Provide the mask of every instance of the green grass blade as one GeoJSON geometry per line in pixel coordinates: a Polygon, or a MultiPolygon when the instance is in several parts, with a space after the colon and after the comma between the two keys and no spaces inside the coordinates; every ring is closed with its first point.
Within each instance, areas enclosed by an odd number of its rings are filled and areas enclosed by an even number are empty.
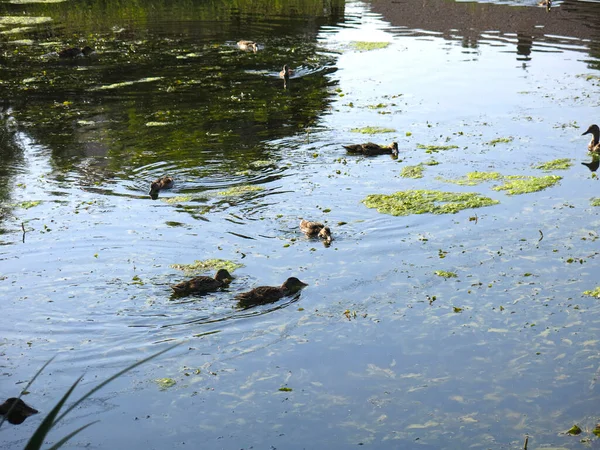
{"type": "Polygon", "coordinates": [[[58,442],[48,449],[49,450],[57,450],[61,447],[69,440],[74,436],[85,429],[86,428],[100,421],[98,420],[87,424],[70,433],[58,442]]]}
{"type": "Polygon", "coordinates": [[[86,399],[100,389],[115,379],[138,366],[150,360],[155,358],[172,349],[180,344],[175,344],[131,365],[112,376],[95,387],[89,391],[81,397],[75,402],[67,408],[65,412],[60,415],[55,421],[54,423],[59,422],[62,418],[86,399]]]}
{"type": "MultiPolygon", "coordinates": [[[[35,380],[50,363],[54,360],[55,356],[54,356],[47,361],[36,373],[23,389],[22,389],[17,398],[20,399],[23,394],[24,391],[25,393],[35,380]]],[[[4,422],[12,411],[13,409],[16,405],[16,403],[13,403],[13,404],[9,410],[6,415],[2,416],[0,420],[0,428],[4,422]]]]}
{"type": "Polygon", "coordinates": [[[38,427],[28,442],[24,450],[39,450],[43,444],[46,436],[55,423],[54,419],[59,412],[63,405],[82,378],[84,376],[80,376],[73,384],[42,422],[38,427]]]}

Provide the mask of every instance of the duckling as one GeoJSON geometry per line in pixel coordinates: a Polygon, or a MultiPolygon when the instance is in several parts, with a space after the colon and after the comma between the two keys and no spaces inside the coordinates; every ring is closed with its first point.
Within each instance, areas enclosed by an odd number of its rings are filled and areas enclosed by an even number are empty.
{"type": "Polygon", "coordinates": [[[84,46],[86,47],[80,48],[76,47],[63,49],[58,54],[60,58],[72,58],[81,57],[85,56],[86,57],[93,53],[95,50],[88,46],[84,46]]]}
{"type": "Polygon", "coordinates": [[[255,53],[258,51],[258,47],[256,43],[256,42],[248,40],[241,40],[237,42],[237,45],[240,50],[247,51],[251,51],[255,53]]]}
{"type": "Polygon", "coordinates": [[[172,177],[168,176],[165,176],[158,179],[151,183],[149,194],[154,201],[158,196],[160,190],[164,189],[168,189],[172,187],[174,182],[172,177]]]}
{"type": "Polygon", "coordinates": [[[325,244],[330,244],[332,240],[330,228],[321,223],[309,221],[302,219],[300,223],[300,230],[308,236],[313,237],[317,236],[322,239],[323,239],[325,244]]]}
{"type": "Polygon", "coordinates": [[[600,129],[597,124],[593,124],[581,135],[592,134],[592,138],[589,144],[588,143],[588,148],[589,152],[600,152],[600,129]]]}
{"type": "Polygon", "coordinates": [[[4,403],[0,405],[0,415],[6,416],[6,419],[12,424],[20,424],[28,417],[39,412],[35,409],[30,407],[25,402],[18,398],[8,398],[4,403]]]}
{"type": "Polygon", "coordinates": [[[172,286],[171,287],[176,295],[180,296],[184,296],[192,294],[202,294],[218,290],[220,288],[228,285],[233,278],[226,269],[219,269],[214,278],[206,276],[199,276],[172,286]]]}
{"type": "Polygon", "coordinates": [[[279,73],[279,77],[282,78],[286,79],[290,77],[290,76],[294,74],[294,70],[288,67],[287,64],[283,66],[283,70],[280,72],[279,73]]]}
{"type": "Polygon", "coordinates": [[[299,291],[307,285],[295,277],[290,277],[279,287],[267,286],[259,286],[247,292],[241,293],[235,297],[238,301],[239,306],[243,308],[248,308],[254,306],[275,302],[283,297],[292,295],[299,291]]]}
{"type": "Polygon", "coordinates": [[[376,155],[389,154],[396,156],[398,155],[398,145],[396,142],[392,142],[389,146],[381,146],[377,144],[370,142],[362,144],[358,144],[343,146],[350,153],[360,153],[367,156],[372,156],[376,155]]]}

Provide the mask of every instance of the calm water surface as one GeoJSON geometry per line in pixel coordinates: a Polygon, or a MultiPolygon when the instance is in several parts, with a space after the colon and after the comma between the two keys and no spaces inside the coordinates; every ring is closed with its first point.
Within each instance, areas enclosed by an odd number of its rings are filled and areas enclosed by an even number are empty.
{"type": "Polygon", "coordinates": [[[279,9],[251,2],[236,9],[214,2],[136,3],[130,7],[91,0],[80,4],[0,4],[0,290],[3,316],[0,326],[1,397],[13,397],[50,356],[58,356],[29,390],[26,400],[42,412],[19,426],[5,424],[0,431],[1,448],[19,448],[68,386],[84,372],[82,392],[129,364],[178,341],[180,347],[118,379],[80,407],[51,434],[51,443],[93,419],[102,420],[73,439],[68,448],[150,448],[271,449],[338,448],[515,449],[530,435],[529,448],[582,448],[582,436],[598,447],[591,430],[597,424],[600,363],[600,310],[597,299],[582,294],[597,287],[599,215],[590,201],[599,188],[597,176],[580,163],[590,161],[582,131],[599,120],[600,4],[558,1],[549,13],[533,2],[461,3],[442,1],[278,3],[279,9]],[[368,208],[361,202],[367,195],[411,189],[477,192],[499,201],[499,205],[447,215],[389,216],[368,208]],[[229,289],[199,298],[172,299],[170,286],[189,277],[170,266],[221,257],[241,264],[229,289]],[[473,171],[496,171],[506,175],[561,175],[559,184],[540,192],[512,196],[492,189],[499,182],[465,186],[445,182],[473,171]],[[235,307],[234,294],[258,285],[277,285],[294,275],[310,285],[299,296],[244,311],[235,307]],[[400,158],[347,156],[342,143],[398,141],[400,158]],[[330,247],[304,237],[297,228],[300,217],[330,224],[335,239],[330,247]],[[72,46],[93,45],[95,56],[64,61],[51,53],[72,46]],[[148,195],[150,181],[168,173],[176,184],[154,201],[148,195]],[[572,167],[547,173],[532,166],[559,158],[570,158],[572,167]],[[400,177],[402,168],[433,161],[418,179],[400,177]],[[258,53],[240,51],[235,43],[242,38],[258,41],[258,53]],[[369,51],[357,51],[356,41],[386,42],[386,47],[369,51]],[[297,72],[286,84],[276,75],[286,62],[297,72]],[[386,134],[364,135],[352,130],[368,126],[388,128],[386,134]],[[418,144],[457,146],[430,155],[418,144]],[[561,434],[576,422],[585,432],[577,438],[561,434]],[[177,384],[162,391],[155,379],[172,378],[177,384]],[[458,277],[443,279],[436,270],[454,272],[458,277]]]}

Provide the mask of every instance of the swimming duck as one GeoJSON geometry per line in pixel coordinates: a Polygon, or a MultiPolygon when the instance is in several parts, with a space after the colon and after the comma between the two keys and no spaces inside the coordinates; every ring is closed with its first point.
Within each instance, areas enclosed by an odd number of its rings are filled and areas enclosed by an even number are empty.
{"type": "Polygon", "coordinates": [[[39,412],[35,409],[30,407],[25,402],[18,398],[8,398],[4,403],[0,405],[0,415],[6,416],[6,419],[12,424],[20,424],[28,417],[39,412]]]}
{"type": "Polygon", "coordinates": [[[164,189],[168,189],[172,187],[174,182],[172,177],[168,176],[164,176],[159,178],[151,183],[149,194],[153,200],[154,199],[158,198],[158,194],[160,190],[164,189]]]}
{"type": "Polygon", "coordinates": [[[237,42],[237,45],[240,50],[247,51],[251,51],[256,53],[258,51],[258,47],[256,43],[256,42],[248,40],[241,40],[237,42]]]}
{"type": "Polygon", "coordinates": [[[370,142],[362,144],[358,144],[343,146],[350,153],[360,153],[367,156],[381,155],[384,154],[398,155],[398,144],[394,142],[388,146],[381,146],[377,144],[370,142]]]}
{"type": "Polygon", "coordinates": [[[60,58],[74,58],[84,56],[88,56],[94,52],[94,49],[88,46],[82,48],[74,47],[61,50],[58,54],[60,58]]]}
{"type": "Polygon", "coordinates": [[[581,135],[592,134],[592,138],[589,144],[588,143],[588,148],[589,152],[600,152],[600,129],[597,124],[593,124],[581,135]]]}
{"type": "Polygon", "coordinates": [[[325,244],[330,244],[332,240],[330,228],[321,223],[309,221],[302,219],[300,223],[300,230],[308,236],[313,237],[317,236],[322,239],[323,239],[325,244]]]}
{"type": "Polygon", "coordinates": [[[172,286],[171,287],[176,295],[180,296],[184,296],[192,294],[201,294],[218,290],[218,289],[227,285],[233,278],[226,269],[219,269],[214,278],[206,276],[199,276],[172,286]]]}
{"type": "Polygon", "coordinates": [[[294,70],[289,68],[286,64],[285,66],[284,64],[283,69],[279,74],[280,77],[285,79],[290,77],[290,76],[294,74],[294,70]]]}
{"type": "Polygon", "coordinates": [[[240,306],[244,308],[275,302],[281,298],[287,296],[292,295],[299,291],[307,285],[295,277],[289,277],[280,287],[266,286],[259,286],[247,292],[241,293],[235,297],[238,301],[240,306]]]}

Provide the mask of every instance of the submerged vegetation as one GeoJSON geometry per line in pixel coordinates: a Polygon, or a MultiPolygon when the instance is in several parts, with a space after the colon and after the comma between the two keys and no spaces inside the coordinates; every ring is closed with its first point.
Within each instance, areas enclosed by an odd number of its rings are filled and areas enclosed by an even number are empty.
{"type": "Polygon", "coordinates": [[[485,207],[500,203],[498,201],[481,195],[476,193],[458,193],[428,190],[409,190],[394,193],[389,195],[379,194],[368,195],[362,202],[368,207],[377,209],[379,212],[396,216],[404,216],[414,214],[423,214],[427,213],[438,214],[453,214],[465,209],[485,207]]]}

